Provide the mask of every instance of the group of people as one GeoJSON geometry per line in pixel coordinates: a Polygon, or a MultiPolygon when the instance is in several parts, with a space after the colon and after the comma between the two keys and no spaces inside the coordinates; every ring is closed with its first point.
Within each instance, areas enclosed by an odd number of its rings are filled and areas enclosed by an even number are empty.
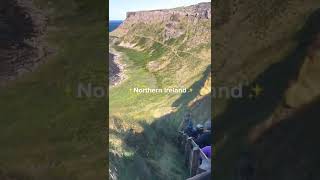
{"type": "MultiPolygon", "coordinates": [[[[198,124],[194,127],[192,120],[191,115],[192,114],[188,113],[185,118],[184,121],[184,127],[183,132],[188,135],[188,136],[193,138],[194,142],[199,146],[204,154],[210,159],[211,159],[211,153],[213,140],[212,135],[211,126],[211,122],[210,120],[206,121],[202,126],[202,124],[198,124]]],[[[252,153],[246,152],[242,153],[242,154],[238,164],[234,175],[235,179],[245,179],[247,180],[254,179],[255,173],[255,163],[254,159],[251,154],[252,153]]],[[[210,174],[208,171],[208,176],[209,178],[210,174]]]]}
{"type": "Polygon", "coordinates": [[[187,125],[184,130],[184,134],[185,133],[190,137],[192,137],[194,141],[201,149],[208,158],[211,158],[211,149],[212,139],[211,126],[211,122],[210,120],[206,121],[203,125],[201,124],[197,124],[194,128],[193,123],[191,118],[191,114],[187,114],[186,119],[187,125]]]}

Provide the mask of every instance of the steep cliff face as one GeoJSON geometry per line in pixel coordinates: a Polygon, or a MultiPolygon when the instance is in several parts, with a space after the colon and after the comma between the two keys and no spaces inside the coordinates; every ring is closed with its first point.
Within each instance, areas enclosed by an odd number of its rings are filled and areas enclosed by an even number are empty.
{"type": "Polygon", "coordinates": [[[253,176],[257,179],[265,180],[296,179],[303,180],[319,178],[317,166],[319,155],[310,151],[317,150],[320,144],[315,134],[318,124],[313,116],[319,107],[319,50],[319,11],[320,5],[319,1],[313,0],[301,1],[297,0],[245,1],[232,0],[222,1],[214,1],[215,7],[214,32],[213,46],[214,52],[213,63],[215,86],[223,86],[232,87],[240,84],[244,86],[244,96],[237,99],[215,99],[214,103],[217,150],[217,179],[223,179],[240,178],[240,176],[253,176]],[[249,96],[257,85],[262,88],[262,93],[255,97],[249,96]]]}
{"type": "Polygon", "coordinates": [[[13,1],[0,1],[0,37],[1,41],[0,46],[0,86],[5,84],[8,81],[14,79],[21,74],[31,71],[39,64],[45,55],[45,48],[41,37],[45,30],[45,19],[42,13],[34,7],[30,1],[18,0],[13,1]]]}
{"type": "Polygon", "coordinates": [[[210,35],[211,21],[211,7],[211,3],[202,3],[186,7],[164,10],[143,11],[137,12],[128,12],[127,17],[123,24],[114,32],[110,35],[120,36],[125,38],[125,40],[130,41],[134,39],[133,34],[139,35],[152,36],[157,40],[161,41],[165,41],[176,38],[180,37],[182,39],[187,40],[187,38],[192,38],[194,41],[186,46],[190,48],[198,45],[201,43],[208,43],[208,39],[210,39],[211,33],[210,35]]]}
{"type": "Polygon", "coordinates": [[[210,19],[211,17],[211,4],[209,3],[199,3],[199,4],[186,7],[182,7],[173,9],[155,10],[150,11],[130,12],[127,13],[127,19],[133,22],[133,21],[137,22],[138,21],[150,22],[159,21],[166,21],[174,19],[178,20],[180,15],[181,16],[185,16],[191,18],[195,18],[202,19],[202,18],[206,19],[210,19]]]}

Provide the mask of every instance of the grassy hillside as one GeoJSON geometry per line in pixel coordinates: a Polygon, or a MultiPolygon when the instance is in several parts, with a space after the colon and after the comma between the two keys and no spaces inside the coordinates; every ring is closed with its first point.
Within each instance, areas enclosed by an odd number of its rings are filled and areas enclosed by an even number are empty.
{"type": "MultiPolygon", "coordinates": [[[[145,87],[154,88],[167,87],[163,84],[160,84],[157,80],[157,76],[149,71],[143,66],[138,65],[143,58],[148,58],[148,55],[131,49],[121,48],[115,48],[120,52],[124,53],[123,62],[127,64],[125,73],[129,78],[118,86],[110,89],[109,109],[110,117],[110,132],[109,136],[110,148],[110,166],[118,169],[120,179],[127,179],[130,177],[140,177],[145,176],[156,179],[182,179],[187,176],[183,163],[183,158],[178,152],[174,142],[178,126],[186,110],[193,108],[187,104],[192,100],[199,96],[199,92],[205,81],[208,76],[208,71],[199,74],[199,78],[194,79],[196,83],[191,86],[192,91],[182,95],[150,94],[139,94],[133,93],[131,89],[135,87],[145,87]],[[135,170],[136,165],[146,167],[139,171],[135,170]],[[159,160],[165,160],[160,164],[159,160]]],[[[193,112],[196,121],[203,122],[210,117],[210,100],[208,99],[203,107],[193,112]],[[197,117],[196,111],[203,116],[197,117]]]]}
{"type": "Polygon", "coordinates": [[[201,95],[200,90],[204,87],[211,89],[206,81],[210,76],[211,52],[210,31],[211,23],[209,19],[200,20],[194,25],[186,18],[181,18],[175,26],[174,30],[181,28],[183,32],[182,36],[165,39],[165,26],[171,22],[165,21],[151,24],[147,23],[131,22],[129,18],[116,30],[109,34],[115,43],[110,46],[121,54],[121,62],[126,65],[125,72],[127,79],[117,86],[111,87],[109,100],[110,126],[109,140],[110,146],[110,167],[109,174],[120,179],[183,179],[187,177],[187,171],[183,164],[183,157],[178,150],[175,140],[179,124],[187,111],[191,111],[196,122],[203,122],[211,118],[211,101],[207,91],[203,90],[201,95]],[[164,93],[154,94],[142,94],[134,93],[132,89],[136,87],[141,88],[187,88],[188,92],[184,94],[168,94],[164,93]],[[198,36],[200,32],[204,32],[202,37],[198,36]]]}
{"type": "Polygon", "coordinates": [[[106,55],[105,51],[106,47],[105,40],[105,21],[103,17],[105,4],[101,1],[89,1],[81,0],[57,1],[35,0],[33,4],[43,10],[48,19],[48,24],[46,36],[46,40],[53,53],[46,59],[46,63],[38,68],[35,72],[27,74],[0,91],[0,112],[1,116],[0,127],[0,160],[0,179],[64,179],[68,180],[103,179],[107,176],[105,168],[106,162],[105,138],[106,98],[77,98],[77,83],[91,83],[97,86],[106,87],[106,55]]]}

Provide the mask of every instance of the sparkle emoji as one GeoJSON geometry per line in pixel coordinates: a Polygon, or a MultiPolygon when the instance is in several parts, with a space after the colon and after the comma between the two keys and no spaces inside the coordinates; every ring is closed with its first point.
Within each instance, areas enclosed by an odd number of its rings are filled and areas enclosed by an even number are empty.
{"type": "Polygon", "coordinates": [[[252,93],[250,93],[249,98],[253,98],[257,97],[261,95],[263,91],[263,89],[260,85],[256,84],[255,86],[251,88],[252,93]]]}

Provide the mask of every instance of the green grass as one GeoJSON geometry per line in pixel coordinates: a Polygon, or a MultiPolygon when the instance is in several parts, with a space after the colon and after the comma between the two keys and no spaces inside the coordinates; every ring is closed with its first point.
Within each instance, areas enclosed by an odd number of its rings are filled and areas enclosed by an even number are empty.
{"type": "Polygon", "coordinates": [[[151,49],[155,49],[155,51],[153,51],[150,58],[153,59],[157,59],[159,58],[166,53],[168,48],[167,47],[163,47],[163,45],[159,43],[155,42],[152,46],[151,49]]]}
{"type": "MultiPolygon", "coordinates": [[[[69,2],[56,1],[52,3],[55,8],[61,7],[61,14],[51,15],[47,40],[50,47],[55,49],[54,55],[49,56],[47,63],[39,67],[37,71],[26,75],[15,82],[11,83],[9,87],[0,90],[0,105],[1,113],[0,130],[1,134],[0,139],[1,146],[0,153],[0,170],[8,174],[33,179],[66,179],[70,180],[101,179],[106,177],[105,146],[104,134],[106,117],[106,98],[77,98],[76,91],[78,83],[91,83],[95,85],[107,87],[105,70],[106,66],[105,53],[106,46],[102,37],[105,37],[104,21],[100,20],[98,16],[87,11],[87,17],[82,16],[76,17],[70,15],[71,11],[76,14],[77,12],[70,9],[69,2]],[[58,18],[65,15],[65,21],[58,18]],[[57,30],[49,30],[53,25],[57,30]],[[68,9],[70,12],[63,14],[68,9]]],[[[41,6],[48,2],[43,0],[36,2],[41,6]]],[[[92,1],[96,4],[101,4],[96,1],[92,1]]]]}
{"type": "MultiPolygon", "coordinates": [[[[113,158],[110,163],[121,171],[118,178],[121,179],[143,178],[164,179],[183,179],[187,177],[187,170],[183,164],[183,156],[179,153],[176,145],[172,141],[176,135],[178,125],[187,108],[187,104],[197,96],[208,74],[199,72],[197,76],[191,78],[187,77],[192,85],[193,91],[186,94],[141,94],[133,93],[132,89],[136,87],[141,88],[157,88],[172,87],[172,84],[158,78],[164,78],[173,79],[175,72],[174,70],[170,73],[163,73],[161,77],[159,73],[150,73],[146,67],[147,63],[151,60],[158,60],[151,57],[155,57],[145,51],[137,51],[137,50],[114,46],[114,49],[122,53],[121,61],[126,65],[125,72],[127,79],[117,86],[111,88],[109,96],[109,108],[110,118],[121,124],[125,127],[130,127],[134,129],[141,126],[143,131],[133,136],[128,132],[123,129],[115,129],[110,132],[111,139],[109,143],[111,144],[111,150],[123,155],[117,159],[112,153],[108,155],[113,158]],[[161,115],[161,117],[155,117],[156,113],[164,114],[169,113],[167,108],[178,107],[178,112],[170,113],[168,117],[161,115]],[[116,145],[116,139],[120,139],[128,144],[120,146],[116,145]],[[137,172],[136,168],[137,166],[142,167],[137,172]],[[168,123],[163,119],[171,119],[168,123]],[[141,149],[137,151],[136,148],[141,149]]],[[[203,106],[195,110],[194,114],[201,114],[200,119],[196,120],[203,123],[210,115],[210,102],[204,101],[203,106]]],[[[160,43],[153,45],[154,53],[159,50],[158,59],[166,54],[160,50],[164,49],[160,43]]],[[[173,64],[179,65],[180,59],[172,59],[173,64]]],[[[194,61],[186,61],[185,65],[192,63],[194,61]]],[[[171,70],[167,68],[167,72],[171,70]]]]}
{"type": "MultiPolygon", "coordinates": [[[[157,141],[158,136],[153,128],[149,127],[147,124],[151,123],[154,119],[152,110],[162,108],[159,106],[170,106],[169,101],[164,103],[163,100],[167,99],[165,94],[141,94],[133,93],[131,89],[136,87],[141,88],[147,87],[152,88],[159,88],[155,75],[149,72],[145,67],[147,62],[150,57],[148,54],[131,49],[115,47],[115,49],[123,54],[122,63],[126,63],[126,71],[127,79],[118,86],[111,88],[110,91],[109,107],[110,117],[116,116],[116,117],[121,119],[122,124],[126,124],[130,126],[135,126],[135,124],[139,126],[140,123],[146,123],[146,126],[143,126],[144,132],[147,135],[142,137],[138,136],[132,140],[137,147],[144,148],[143,152],[135,152],[135,148],[128,146],[117,147],[113,146],[112,149],[119,152],[124,151],[123,157],[119,160],[112,160],[111,164],[116,166],[121,172],[118,178],[121,179],[129,179],[141,177],[150,177],[149,171],[151,167],[152,175],[153,179],[165,178],[166,174],[162,174],[165,172],[170,171],[173,167],[166,170],[162,170],[158,169],[156,172],[155,167],[162,168],[167,166],[160,166],[156,163],[160,156],[172,156],[171,153],[164,153],[162,148],[159,148],[157,141]],[[144,157],[146,152],[149,152],[149,158],[144,157]],[[141,170],[135,170],[138,165],[141,170]],[[129,157],[124,154],[131,154],[129,157]]],[[[128,135],[126,131],[125,133],[115,138],[120,138],[125,139],[128,135]]],[[[181,177],[181,169],[178,171],[181,177]]],[[[172,162],[166,164],[171,166],[172,162]]],[[[115,136],[112,132],[110,136],[115,136]]],[[[113,145],[112,138],[110,144],[113,145]]],[[[166,147],[170,147],[173,145],[169,145],[166,147]]],[[[174,150],[173,153],[177,153],[174,150]]],[[[173,159],[177,159],[172,157],[171,157],[173,159]]]]}
{"type": "Polygon", "coordinates": [[[148,72],[146,68],[146,64],[150,57],[145,53],[136,51],[136,50],[125,48],[119,47],[114,48],[125,54],[123,61],[127,65],[125,74],[129,77],[122,83],[118,86],[111,88],[109,96],[111,98],[109,99],[110,113],[112,115],[114,111],[118,113],[120,112],[124,114],[126,113],[130,114],[130,112],[134,112],[138,109],[143,109],[147,104],[151,104],[159,99],[163,98],[165,96],[162,94],[139,94],[133,92],[133,88],[159,88],[159,84],[157,84],[156,78],[152,73],[148,72]]]}
{"type": "Polygon", "coordinates": [[[128,63],[133,63],[134,66],[137,66],[141,68],[144,68],[148,62],[150,58],[148,54],[146,53],[142,53],[137,51],[137,50],[126,48],[120,46],[116,46],[115,48],[116,50],[124,53],[130,58],[130,62],[128,63]]]}

